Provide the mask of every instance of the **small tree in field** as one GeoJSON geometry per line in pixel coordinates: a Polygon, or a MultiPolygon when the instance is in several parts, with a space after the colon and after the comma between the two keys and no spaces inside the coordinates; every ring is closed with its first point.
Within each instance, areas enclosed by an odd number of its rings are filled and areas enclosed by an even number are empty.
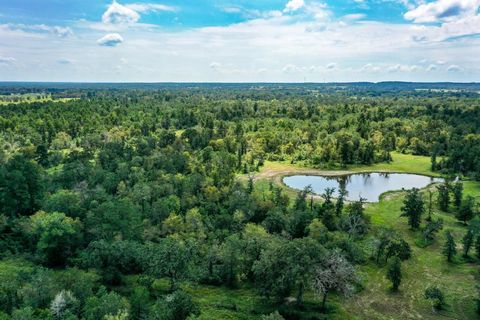
{"type": "Polygon", "coordinates": [[[325,308],[328,293],[335,291],[347,296],[353,293],[354,289],[353,285],[356,280],[355,269],[342,255],[336,252],[331,252],[319,267],[317,267],[313,281],[313,288],[316,294],[322,297],[322,308],[325,308]]]}
{"type": "Polygon", "coordinates": [[[460,207],[461,203],[462,203],[463,191],[463,184],[459,182],[456,182],[451,188],[454,198],[454,204],[457,208],[460,207]]]}
{"type": "Polygon", "coordinates": [[[480,260],[480,234],[478,235],[477,236],[475,242],[475,251],[477,258],[479,258],[480,260]]]}
{"type": "Polygon", "coordinates": [[[459,207],[457,212],[456,214],[456,218],[460,221],[461,221],[465,224],[473,218],[475,214],[474,209],[474,198],[470,196],[468,196],[465,201],[463,201],[459,207]]]}
{"type": "Polygon", "coordinates": [[[446,240],[442,253],[447,257],[447,261],[450,262],[452,262],[453,258],[456,254],[457,253],[456,248],[456,244],[452,235],[450,231],[447,231],[446,234],[446,240]]]}
{"type": "Polygon", "coordinates": [[[418,189],[414,188],[414,189],[408,191],[406,198],[405,198],[403,207],[401,209],[402,212],[401,217],[408,217],[408,223],[412,229],[418,229],[420,225],[421,221],[421,217],[425,210],[424,206],[424,202],[422,197],[418,189]]]}
{"type": "Polygon", "coordinates": [[[444,308],[445,304],[445,300],[444,296],[442,292],[439,288],[434,286],[435,287],[428,287],[425,291],[425,297],[426,299],[431,301],[432,305],[435,310],[441,310],[444,308]]]}
{"type": "Polygon", "coordinates": [[[401,262],[400,258],[396,257],[395,257],[389,265],[387,273],[387,277],[392,283],[392,291],[397,292],[402,279],[401,262]]]}
{"type": "Polygon", "coordinates": [[[468,257],[469,250],[470,250],[473,244],[474,239],[474,235],[472,230],[468,230],[462,240],[464,257],[468,257]]]}
{"type": "Polygon", "coordinates": [[[438,195],[438,203],[439,207],[442,211],[447,212],[449,207],[450,202],[449,187],[448,183],[445,183],[438,186],[437,185],[438,195]]]}

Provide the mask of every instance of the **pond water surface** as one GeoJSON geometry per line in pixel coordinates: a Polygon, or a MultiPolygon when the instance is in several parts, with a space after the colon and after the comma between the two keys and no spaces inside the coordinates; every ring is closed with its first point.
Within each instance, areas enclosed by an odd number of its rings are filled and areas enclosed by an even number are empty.
{"type": "Polygon", "coordinates": [[[357,200],[361,197],[365,199],[369,202],[377,202],[381,194],[388,191],[417,188],[424,188],[430,184],[436,182],[443,182],[443,179],[420,175],[400,173],[360,173],[351,175],[331,176],[297,175],[284,177],[283,181],[287,186],[295,189],[302,190],[307,186],[311,186],[315,194],[323,194],[326,188],[335,188],[335,196],[337,196],[339,188],[345,188],[348,193],[347,200],[357,200]]]}

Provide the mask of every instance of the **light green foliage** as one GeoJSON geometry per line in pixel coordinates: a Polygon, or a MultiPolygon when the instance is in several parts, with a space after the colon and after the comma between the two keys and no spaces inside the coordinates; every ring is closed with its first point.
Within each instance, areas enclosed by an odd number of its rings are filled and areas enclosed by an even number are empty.
{"type": "Polygon", "coordinates": [[[94,296],[88,298],[83,309],[83,313],[86,320],[94,320],[103,319],[107,316],[117,316],[123,313],[128,313],[130,307],[128,301],[124,298],[114,292],[108,292],[103,288],[94,296]]]}
{"type": "Polygon", "coordinates": [[[76,248],[80,245],[81,237],[80,233],[82,226],[80,220],[67,217],[64,213],[56,212],[48,213],[41,211],[31,217],[31,225],[32,231],[37,241],[37,252],[45,261],[48,265],[55,266],[64,264],[67,258],[71,256],[76,248]]]}

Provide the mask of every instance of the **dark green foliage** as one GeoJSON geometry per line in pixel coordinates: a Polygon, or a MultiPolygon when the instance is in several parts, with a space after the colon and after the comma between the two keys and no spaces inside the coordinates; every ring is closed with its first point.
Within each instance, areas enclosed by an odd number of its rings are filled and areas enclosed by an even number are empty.
{"type": "Polygon", "coordinates": [[[429,287],[426,289],[424,294],[426,299],[430,300],[433,306],[436,310],[441,310],[444,308],[445,304],[445,299],[444,295],[441,290],[437,287],[433,286],[434,287],[429,287]]]}
{"type": "Polygon", "coordinates": [[[131,241],[116,241],[110,242],[103,240],[98,241],[92,241],[82,254],[80,261],[84,267],[97,269],[102,276],[104,282],[110,284],[118,284],[122,282],[122,275],[138,273],[142,271],[144,267],[145,252],[145,248],[139,243],[131,241]]]}
{"type": "Polygon", "coordinates": [[[76,218],[77,217],[83,217],[83,211],[81,200],[79,193],[69,190],[59,190],[46,199],[42,209],[47,212],[60,212],[70,217],[76,218]]]}
{"type": "Polygon", "coordinates": [[[190,275],[190,268],[196,253],[196,248],[194,244],[181,242],[171,238],[164,238],[158,243],[151,243],[146,248],[143,264],[148,273],[149,274],[155,277],[168,277],[170,280],[170,290],[175,290],[178,286],[179,281],[186,278],[190,275]]]}
{"type": "Polygon", "coordinates": [[[198,305],[193,301],[191,296],[183,290],[178,290],[173,293],[169,295],[164,299],[159,299],[154,305],[148,317],[149,320],[186,320],[190,316],[198,316],[200,312],[198,305]]]}
{"type": "Polygon", "coordinates": [[[47,213],[40,211],[31,217],[31,225],[32,235],[36,243],[36,249],[41,261],[50,266],[61,266],[65,264],[66,260],[74,254],[76,249],[81,245],[82,237],[81,231],[82,226],[79,220],[75,220],[62,213],[57,212],[47,213]]]}
{"type": "Polygon", "coordinates": [[[308,289],[309,284],[312,279],[316,265],[322,260],[325,254],[323,247],[313,240],[308,238],[296,239],[291,241],[281,240],[274,242],[270,245],[262,252],[259,260],[254,263],[253,268],[257,285],[261,294],[269,298],[275,298],[280,301],[294,291],[296,291],[297,297],[297,302],[301,303],[304,291],[308,289]]]}
{"type": "MultiPolygon", "coordinates": [[[[228,312],[245,312],[252,319],[279,309],[286,318],[339,317],[319,314],[332,292],[349,296],[356,284],[355,264],[366,264],[369,253],[380,266],[387,264],[393,269],[389,277],[397,288],[401,277],[400,261],[411,258],[412,252],[409,243],[393,230],[379,230],[378,224],[372,224],[363,199],[346,203],[345,180],[340,181],[338,196],[334,189],[325,190],[322,201],[317,201],[311,187],[301,190],[295,198],[272,178],[269,185],[252,174],[271,161],[282,161],[300,166],[333,169],[391,161],[393,152],[432,156],[432,169],[444,174],[480,177],[477,99],[462,93],[430,93],[414,92],[406,99],[403,92],[364,92],[333,88],[312,90],[301,87],[277,89],[270,86],[212,89],[200,86],[189,88],[172,86],[164,89],[133,90],[55,89],[55,94],[79,98],[65,103],[50,102],[1,106],[0,115],[0,319],[151,319],[182,320],[199,314],[199,304],[208,312],[213,305],[197,292],[227,290],[234,295],[255,292],[283,303],[286,297],[296,296],[297,305],[278,305],[263,300],[251,310],[235,302],[228,312]],[[304,295],[313,289],[320,300],[303,302],[304,295]]],[[[448,211],[451,197],[457,217],[476,232],[474,200],[462,196],[461,183],[440,185],[439,206],[448,211]]],[[[408,191],[402,211],[412,229],[419,229],[425,208],[419,190],[408,191]]],[[[432,218],[433,202],[429,196],[427,223],[422,231],[425,242],[430,243],[442,227],[442,221],[432,218]]],[[[474,246],[476,255],[480,258],[480,238],[468,232],[463,241],[464,250],[474,246]]],[[[322,311],[335,312],[333,306],[322,311]]]]}
{"type": "Polygon", "coordinates": [[[388,262],[389,258],[394,257],[398,258],[402,260],[408,260],[411,256],[411,249],[409,244],[403,239],[402,239],[398,233],[391,229],[381,229],[374,242],[375,246],[375,262],[380,263],[381,258],[384,257],[384,262],[388,262]]]}
{"type": "Polygon", "coordinates": [[[464,257],[468,257],[469,252],[473,244],[474,240],[474,234],[472,230],[468,230],[462,240],[463,247],[463,251],[464,257]]]}
{"type": "Polygon", "coordinates": [[[443,247],[442,254],[446,257],[448,262],[452,262],[453,258],[456,254],[457,253],[455,240],[454,239],[450,231],[446,231],[445,236],[446,234],[446,241],[443,247]]]}
{"type": "Polygon", "coordinates": [[[477,258],[480,259],[480,234],[476,236],[475,243],[475,253],[477,258]]]}
{"type": "Polygon", "coordinates": [[[473,218],[475,214],[474,210],[474,206],[475,202],[473,197],[469,196],[460,204],[460,206],[456,214],[456,218],[460,221],[461,221],[465,224],[473,218]]]}
{"type": "Polygon", "coordinates": [[[439,219],[435,220],[428,221],[423,231],[423,236],[425,241],[427,242],[432,241],[434,240],[437,233],[443,229],[443,221],[442,219],[439,219]]]}
{"type": "Polygon", "coordinates": [[[130,307],[128,301],[124,298],[114,292],[107,292],[106,288],[101,288],[96,295],[88,298],[83,309],[83,313],[85,320],[93,320],[102,319],[108,315],[116,315],[122,312],[128,312],[130,307]]]}
{"type": "Polygon", "coordinates": [[[447,212],[449,208],[450,200],[450,198],[449,185],[445,183],[438,186],[437,185],[438,195],[438,204],[441,211],[447,212]]]}
{"type": "Polygon", "coordinates": [[[87,213],[86,224],[90,237],[94,240],[106,240],[110,241],[116,239],[132,240],[140,238],[141,226],[141,219],[134,206],[129,200],[122,199],[120,200],[108,201],[87,213]]]}
{"type": "Polygon", "coordinates": [[[391,281],[392,285],[392,291],[398,291],[398,289],[402,280],[402,277],[401,262],[400,258],[396,257],[390,263],[388,267],[387,274],[387,278],[391,281]]]}
{"type": "Polygon", "coordinates": [[[454,201],[453,200],[454,205],[458,208],[462,204],[463,192],[463,184],[460,182],[455,182],[451,187],[452,192],[454,201]]]}
{"type": "Polygon", "coordinates": [[[24,155],[17,154],[8,161],[4,166],[0,166],[0,205],[1,211],[5,213],[9,216],[24,215],[30,215],[39,209],[43,198],[44,185],[41,170],[37,164],[24,155]]]}
{"type": "Polygon", "coordinates": [[[418,189],[414,188],[414,189],[408,191],[401,210],[402,212],[401,217],[408,217],[408,223],[412,229],[418,229],[420,225],[422,216],[425,210],[424,205],[424,201],[418,189]]]}

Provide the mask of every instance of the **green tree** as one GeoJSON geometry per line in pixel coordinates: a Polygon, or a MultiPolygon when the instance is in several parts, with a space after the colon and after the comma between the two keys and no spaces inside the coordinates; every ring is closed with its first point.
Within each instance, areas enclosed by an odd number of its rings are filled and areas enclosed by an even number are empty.
{"type": "Polygon", "coordinates": [[[147,303],[150,299],[150,294],[147,288],[143,286],[139,285],[134,287],[133,292],[129,299],[131,307],[130,312],[130,316],[134,319],[145,319],[149,312],[148,305],[147,303]]]}
{"type": "Polygon", "coordinates": [[[173,291],[178,288],[178,282],[188,277],[190,274],[191,263],[193,262],[194,254],[196,250],[195,247],[182,241],[170,237],[162,239],[159,243],[152,243],[148,245],[145,264],[146,268],[151,276],[158,277],[168,277],[170,281],[170,290],[173,291]]]}
{"type": "Polygon", "coordinates": [[[476,236],[475,245],[475,252],[478,259],[480,259],[480,234],[476,236]]]}
{"type": "Polygon", "coordinates": [[[4,166],[0,166],[0,207],[6,214],[11,216],[22,215],[31,215],[39,210],[43,197],[44,184],[40,167],[25,155],[17,154],[8,161],[4,166]]]}
{"type": "Polygon", "coordinates": [[[468,196],[465,201],[463,201],[457,211],[456,216],[457,219],[465,224],[473,218],[475,214],[474,209],[474,204],[475,202],[473,197],[469,196],[468,196]]]}
{"type": "Polygon", "coordinates": [[[426,225],[423,231],[423,235],[425,242],[429,242],[434,240],[436,235],[439,231],[443,229],[443,219],[438,218],[440,219],[434,220],[430,220],[426,225]]]}
{"type": "Polygon", "coordinates": [[[402,279],[401,260],[397,257],[395,257],[391,262],[388,267],[387,273],[387,277],[392,283],[392,291],[398,291],[398,289],[402,279]]]}
{"type": "Polygon", "coordinates": [[[75,251],[81,244],[82,237],[81,230],[82,226],[79,220],[68,217],[63,213],[56,212],[50,213],[41,211],[30,217],[32,229],[32,232],[37,242],[36,246],[38,254],[47,265],[52,266],[57,266],[64,265],[67,259],[73,255],[75,251]]]}
{"type": "Polygon", "coordinates": [[[87,213],[86,224],[88,232],[93,240],[98,240],[102,239],[107,240],[119,239],[128,240],[140,239],[141,218],[136,209],[130,201],[125,199],[104,202],[98,207],[87,213]]]}
{"type": "Polygon", "coordinates": [[[95,320],[102,319],[107,316],[114,316],[119,314],[123,312],[128,312],[130,307],[128,301],[124,298],[114,292],[107,292],[105,288],[101,288],[97,294],[97,295],[88,298],[83,308],[83,313],[85,320],[95,320]]]}
{"type": "Polygon", "coordinates": [[[474,234],[472,230],[468,230],[462,240],[464,257],[468,257],[468,254],[473,244],[474,240],[474,234]]]}
{"type": "Polygon", "coordinates": [[[445,304],[445,298],[442,292],[438,287],[434,286],[432,287],[428,287],[425,291],[424,295],[426,299],[431,301],[433,308],[437,310],[441,310],[444,308],[445,304]]]}
{"type": "Polygon", "coordinates": [[[310,284],[313,278],[316,265],[323,259],[325,250],[315,240],[307,238],[303,238],[290,241],[284,240],[273,242],[261,253],[260,259],[255,262],[253,268],[256,281],[256,285],[262,295],[268,298],[275,297],[280,301],[294,291],[297,293],[297,303],[301,305],[304,292],[310,284]]]}
{"type": "Polygon", "coordinates": [[[443,247],[442,254],[446,257],[448,262],[452,262],[453,260],[453,258],[456,254],[457,253],[456,248],[456,244],[454,239],[450,231],[447,231],[446,234],[446,241],[443,247]]]}
{"type": "Polygon", "coordinates": [[[344,188],[339,188],[339,195],[338,197],[335,205],[335,209],[337,216],[340,216],[342,214],[346,197],[348,194],[347,190],[344,188]]]}
{"type": "Polygon", "coordinates": [[[148,320],[185,320],[190,317],[194,317],[200,315],[200,310],[198,304],[193,301],[191,295],[182,290],[178,290],[173,293],[169,295],[164,299],[160,298],[154,305],[148,317],[148,320]]]}
{"type": "Polygon", "coordinates": [[[449,190],[450,188],[448,183],[445,183],[438,186],[437,185],[438,197],[438,204],[441,211],[447,212],[449,208],[450,200],[450,194],[449,190]]]}
{"type": "Polygon", "coordinates": [[[457,208],[461,206],[463,195],[463,185],[461,182],[457,182],[451,186],[451,188],[453,195],[454,200],[454,204],[457,208]]]}
{"type": "Polygon", "coordinates": [[[59,190],[46,199],[42,209],[47,212],[60,212],[72,218],[83,217],[83,211],[80,195],[76,192],[69,190],[59,190]]]}
{"type": "Polygon", "coordinates": [[[414,188],[414,189],[408,191],[401,210],[402,212],[401,217],[407,217],[409,225],[413,229],[418,229],[420,225],[421,221],[421,217],[424,212],[424,202],[422,197],[418,189],[414,188]]]}

